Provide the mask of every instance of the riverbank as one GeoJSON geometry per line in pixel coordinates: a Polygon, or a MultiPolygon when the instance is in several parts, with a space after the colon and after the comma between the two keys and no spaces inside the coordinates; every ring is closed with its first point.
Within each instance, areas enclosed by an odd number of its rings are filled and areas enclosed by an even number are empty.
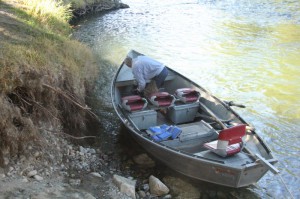
{"type": "Polygon", "coordinates": [[[46,126],[53,131],[57,133],[62,132],[75,136],[85,135],[86,129],[86,123],[84,122],[91,113],[90,109],[86,106],[85,98],[88,91],[99,72],[95,57],[91,51],[85,46],[77,41],[67,38],[71,31],[68,21],[70,17],[68,11],[59,12],[59,9],[67,9],[67,7],[56,8],[54,4],[51,12],[41,14],[41,6],[38,11],[33,5],[18,3],[14,1],[1,1],[1,35],[0,39],[1,49],[0,73],[1,85],[1,121],[0,125],[1,131],[1,146],[0,163],[2,167],[9,165],[10,159],[15,156],[19,156],[26,152],[26,148],[40,138],[39,133],[43,130],[47,130],[46,126]]]}
{"type": "Polygon", "coordinates": [[[0,181],[0,192],[1,198],[94,198],[95,189],[100,196],[117,198],[122,196],[111,182],[107,165],[110,160],[102,151],[82,146],[87,140],[97,138],[88,131],[90,124],[99,123],[98,118],[89,107],[86,100],[93,87],[95,79],[100,73],[97,59],[89,48],[77,41],[68,38],[72,30],[69,22],[72,17],[70,5],[58,3],[54,1],[17,1],[5,0],[0,2],[0,103],[1,110],[0,117],[0,181]],[[77,189],[79,185],[89,184],[90,180],[96,184],[85,191],[77,189]],[[102,173],[92,172],[96,170],[102,173]]]}
{"type": "MultiPolygon", "coordinates": [[[[114,131],[106,139],[100,133],[103,129],[101,121],[89,106],[89,100],[95,98],[94,87],[101,73],[98,59],[88,47],[70,37],[72,30],[69,23],[72,17],[70,5],[62,4],[55,1],[16,1],[6,0],[0,2],[0,79],[1,85],[0,102],[0,198],[85,198],[90,199],[101,198],[147,198],[162,195],[170,198],[169,189],[153,176],[149,178],[151,169],[156,165],[144,152],[135,156],[133,160],[128,157],[128,163],[123,164],[124,157],[115,149],[116,135],[114,131]],[[141,178],[132,177],[129,167],[140,167],[142,174],[136,172],[141,178]]],[[[114,9],[110,6],[108,10],[114,9]]]]}

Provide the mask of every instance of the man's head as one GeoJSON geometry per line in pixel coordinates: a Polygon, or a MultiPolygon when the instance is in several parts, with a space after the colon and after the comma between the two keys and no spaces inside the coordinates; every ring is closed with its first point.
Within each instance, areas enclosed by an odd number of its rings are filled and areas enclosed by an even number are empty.
{"type": "Polygon", "coordinates": [[[131,68],[132,66],[132,58],[130,57],[126,57],[124,61],[124,62],[127,66],[131,68]]]}

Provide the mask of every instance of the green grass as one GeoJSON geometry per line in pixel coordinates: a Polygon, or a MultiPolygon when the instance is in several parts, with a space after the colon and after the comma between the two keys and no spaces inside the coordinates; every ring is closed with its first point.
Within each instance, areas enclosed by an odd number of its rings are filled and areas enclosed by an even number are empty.
{"type": "MultiPolygon", "coordinates": [[[[71,28],[69,24],[71,10],[69,5],[64,5],[62,1],[46,0],[36,0],[26,1],[22,0],[21,3],[14,7],[8,6],[11,4],[2,4],[11,12],[13,13],[18,17],[14,20],[7,17],[11,24],[7,23],[5,29],[9,32],[6,38],[2,40],[0,37],[0,42],[6,51],[1,51],[2,57],[0,61],[0,66],[4,67],[15,68],[21,67],[30,68],[38,70],[52,70],[56,73],[61,70],[67,71],[79,80],[86,78],[90,79],[89,75],[95,76],[96,69],[92,52],[87,47],[75,40],[70,39],[71,28]]],[[[0,76],[6,79],[2,72],[0,76]]]]}
{"type": "Polygon", "coordinates": [[[70,4],[66,4],[62,1],[48,0],[19,0],[22,4],[22,9],[20,9],[18,13],[24,18],[25,22],[33,26],[38,26],[46,30],[56,32],[56,33],[67,34],[70,32],[70,27],[69,22],[72,17],[72,12],[70,4]]]}
{"type": "Polygon", "coordinates": [[[87,87],[92,85],[99,72],[96,63],[95,57],[90,49],[83,44],[69,37],[72,30],[68,22],[70,21],[72,11],[69,3],[65,4],[63,1],[47,0],[21,0],[17,1],[13,0],[2,0],[0,3],[0,103],[0,127],[1,131],[0,136],[0,151],[6,151],[6,154],[0,152],[0,167],[4,157],[22,153],[22,149],[36,137],[39,131],[41,123],[45,121],[50,122],[56,129],[63,128],[67,132],[78,135],[84,132],[85,128],[85,118],[87,113],[73,103],[85,105],[85,96],[87,87]]]}

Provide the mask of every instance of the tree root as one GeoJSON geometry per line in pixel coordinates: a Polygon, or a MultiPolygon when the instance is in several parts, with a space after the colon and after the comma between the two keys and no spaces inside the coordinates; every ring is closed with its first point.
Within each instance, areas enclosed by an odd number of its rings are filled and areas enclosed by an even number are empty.
{"type": "Polygon", "coordinates": [[[65,136],[75,139],[79,140],[80,139],[92,138],[96,138],[96,136],[86,136],[78,137],[67,134],[63,132],[51,130],[49,129],[40,128],[38,129],[43,130],[56,134],[63,134],[65,136]]]}
{"type": "Polygon", "coordinates": [[[42,84],[43,86],[48,88],[58,93],[62,96],[67,99],[75,105],[80,108],[86,111],[93,116],[99,120],[97,115],[91,111],[91,107],[90,109],[87,105],[82,105],[78,102],[74,101],[76,100],[70,99],[72,98],[65,93],[66,92],[61,91],[61,89],[52,87],[52,86],[46,84],[42,84]]]}

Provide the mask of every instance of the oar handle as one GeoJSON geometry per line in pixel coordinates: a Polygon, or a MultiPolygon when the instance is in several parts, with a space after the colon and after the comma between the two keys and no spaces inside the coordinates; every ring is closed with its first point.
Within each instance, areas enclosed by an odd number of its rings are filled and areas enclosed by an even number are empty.
{"type": "Polygon", "coordinates": [[[260,155],[259,154],[255,154],[255,157],[261,161],[261,163],[268,167],[273,174],[277,174],[281,172],[271,164],[267,161],[269,160],[267,160],[260,155]]]}
{"type": "Polygon", "coordinates": [[[228,101],[223,101],[227,104],[229,105],[227,106],[235,106],[241,108],[246,108],[246,106],[241,104],[237,104],[232,101],[226,102],[228,101]]]}

